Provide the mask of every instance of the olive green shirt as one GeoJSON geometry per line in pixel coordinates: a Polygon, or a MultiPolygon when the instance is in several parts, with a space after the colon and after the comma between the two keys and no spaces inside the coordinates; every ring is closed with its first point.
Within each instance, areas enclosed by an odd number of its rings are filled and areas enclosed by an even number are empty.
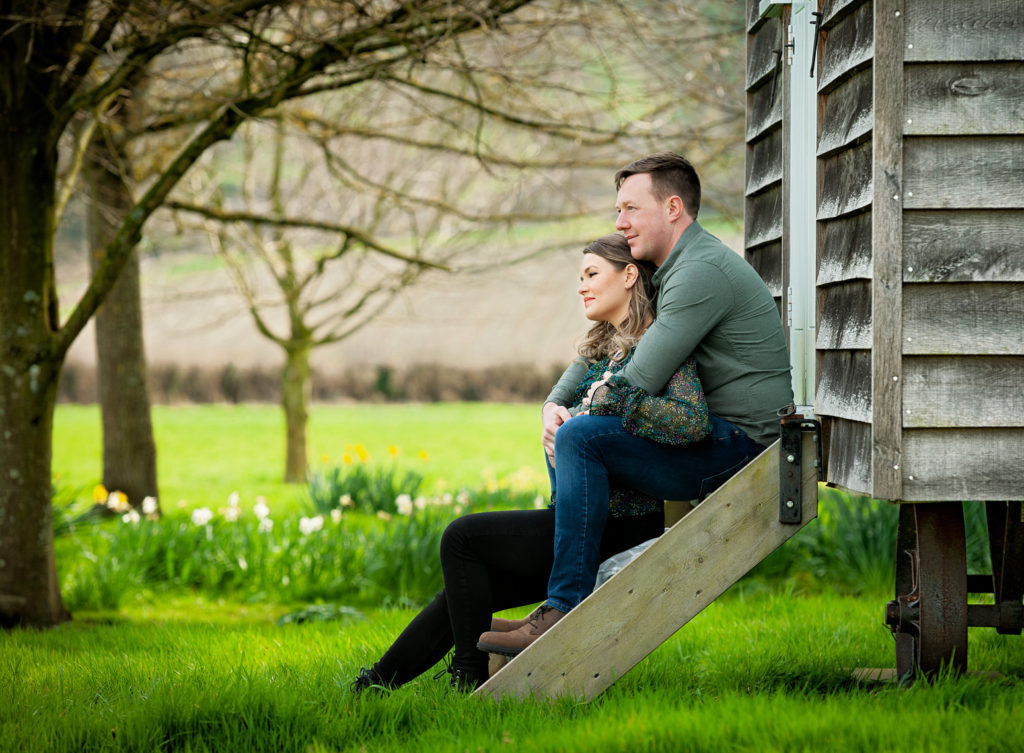
{"type": "MultiPolygon", "coordinates": [[[[769,290],[753,268],[744,259],[694,222],[686,229],[668,257],[653,276],[659,292],[655,320],[642,337],[631,360],[620,373],[626,381],[657,396],[689,354],[693,353],[710,413],[743,429],[751,438],[767,447],[780,435],[777,411],[793,402],[789,359],[780,314],[769,290]]],[[[567,406],[572,402],[573,392],[588,367],[587,360],[579,358],[569,366],[545,401],[567,406]]]]}

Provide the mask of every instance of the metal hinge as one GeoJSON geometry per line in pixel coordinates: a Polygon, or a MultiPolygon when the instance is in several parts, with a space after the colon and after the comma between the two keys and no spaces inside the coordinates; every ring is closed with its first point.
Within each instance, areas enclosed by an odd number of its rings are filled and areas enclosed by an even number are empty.
{"type": "Polygon", "coordinates": [[[780,458],[779,463],[779,492],[780,496],[779,519],[782,524],[798,524],[802,522],[803,479],[802,466],[803,433],[810,431],[814,433],[813,437],[816,449],[815,467],[819,481],[823,478],[821,442],[820,437],[820,423],[816,420],[804,418],[802,414],[793,414],[781,418],[780,458]]]}

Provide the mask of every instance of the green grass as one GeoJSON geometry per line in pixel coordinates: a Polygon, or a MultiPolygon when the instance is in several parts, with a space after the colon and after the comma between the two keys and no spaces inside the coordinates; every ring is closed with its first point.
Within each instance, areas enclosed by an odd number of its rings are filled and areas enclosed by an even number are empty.
{"type": "Polygon", "coordinates": [[[879,621],[883,594],[861,599],[780,591],[745,596],[734,590],[709,608],[594,702],[495,702],[451,694],[429,674],[390,694],[353,697],[347,687],[359,667],[375,660],[415,613],[407,608],[367,612],[364,619],[277,626],[272,621],[288,607],[223,605],[191,597],[136,604],[117,614],[82,614],[75,622],[48,632],[14,631],[0,645],[0,749],[20,751],[384,751],[625,751],[818,750],[841,751],[1017,751],[1024,732],[1024,646],[1019,638],[994,636],[994,631],[971,631],[971,667],[998,674],[945,679],[903,690],[891,684],[857,684],[849,668],[892,665],[892,639],[879,621]]]}
{"type": "MultiPolygon", "coordinates": [[[[340,462],[347,448],[362,444],[373,462],[390,462],[389,445],[399,449],[398,460],[426,475],[426,487],[433,491],[456,490],[465,486],[478,486],[488,478],[516,475],[524,483],[543,488],[547,483],[540,446],[540,407],[533,404],[446,403],[442,404],[315,406],[311,409],[309,446],[311,466],[319,467],[324,456],[334,463],[340,462]]],[[[165,510],[202,507],[219,508],[233,491],[239,491],[244,505],[251,505],[258,494],[266,497],[273,509],[300,509],[305,487],[283,483],[285,434],[282,409],[268,405],[213,406],[155,406],[153,412],[161,502],[165,510]]],[[[100,415],[97,406],[59,405],[55,417],[53,469],[59,485],[90,490],[102,477],[102,447],[100,415]]]]}
{"type": "MultiPolygon", "coordinates": [[[[375,661],[416,612],[407,608],[380,609],[379,604],[429,598],[403,579],[429,577],[435,531],[364,515],[306,537],[295,533],[299,514],[308,514],[303,488],[278,481],[284,451],[281,411],[271,406],[159,407],[154,412],[164,504],[170,515],[149,529],[111,520],[98,526],[81,525],[58,537],[58,571],[75,582],[75,621],[50,631],[14,631],[0,636],[0,751],[508,751],[765,751],[1019,751],[1024,730],[1024,640],[975,627],[969,634],[971,676],[947,677],[906,689],[884,683],[858,684],[851,668],[894,666],[893,640],[881,620],[891,580],[891,508],[829,492],[822,495],[820,518],[592,703],[487,701],[450,694],[429,674],[391,694],[354,698],[347,688],[359,667],[375,661]],[[236,528],[220,517],[212,526],[194,526],[176,503],[219,510],[237,489],[244,513],[236,528]],[[370,571],[347,546],[380,552],[369,560],[395,567],[381,580],[395,591],[358,593],[348,587],[370,571]],[[250,508],[257,494],[268,496],[275,521],[272,538],[256,531],[250,508]],[[281,616],[300,614],[319,601],[342,620],[279,624],[281,616]],[[258,545],[266,540],[275,556],[259,562],[258,545]],[[345,564],[352,568],[336,585],[331,579],[345,564]]],[[[432,492],[467,487],[484,494],[484,505],[500,503],[505,488],[497,477],[543,486],[537,449],[538,415],[534,405],[315,406],[311,429],[314,466],[324,454],[335,464],[361,444],[374,463],[403,462],[425,473],[432,492]],[[394,462],[387,453],[390,444],[402,450],[394,462]]],[[[61,406],[57,412],[54,465],[61,487],[89,489],[99,478],[99,417],[96,408],[61,406]]]]}

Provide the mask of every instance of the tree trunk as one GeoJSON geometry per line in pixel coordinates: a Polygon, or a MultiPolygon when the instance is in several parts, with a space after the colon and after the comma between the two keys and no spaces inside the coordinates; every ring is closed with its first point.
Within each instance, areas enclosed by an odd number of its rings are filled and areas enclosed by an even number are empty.
{"type": "Polygon", "coordinates": [[[310,345],[307,344],[286,348],[286,363],[282,373],[282,384],[283,406],[285,415],[287,440],[285,481],[291,483],[301,482],[305,479],[308,466],[307,433],[308,427],[308,409],[311,393],[310,345]]]}
{"type": "Polygon", "coordinates": [[[56,144],[38,124],[47,122],[47,114],[28,106],[0,107],[0,627],[19,625],[46,627],[70,619],[61,599],[54,555],[51,498],[52,426],[58,379],[64,356],[57,346],[58,315],[53,258],[54,189],[57,160],[56,144]]]}
{"type": "MultiPolygon", "coordinates": [[[[95,317],[99,396],[102,416],[103,440],[103,482],[107,489],[124,492],[133,506],[139,507],[146,496],[158,497],[156,455],[147,385],[140,286],[140,265],[137,252],[133,252],[95,317]]],[[[132,205],[131,193],[115,167],[126,163],[123,155],[110,155],[102,145],[110,142],[100,138],[90,152],[88,166],[91,195],[89,232],[91,269],[95,273],[105,258],[105,248],[114,238],[123,218],[132,205]]]]}

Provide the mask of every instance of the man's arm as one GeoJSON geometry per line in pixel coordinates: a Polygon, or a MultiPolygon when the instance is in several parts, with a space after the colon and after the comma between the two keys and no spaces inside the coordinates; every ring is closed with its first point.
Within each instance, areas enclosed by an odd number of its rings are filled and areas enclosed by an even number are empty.
{"type": "Polygon", "coordinates": [[[618,373],[629,383],[654,395],[661,393],[672,376],[707,334],[717,325],[733,306],[733,293],[723,273],[712,264],[697,261],[681,263],[664,282],[660,291],[656,319],[643,335],[630,362],[618,373]]]}

